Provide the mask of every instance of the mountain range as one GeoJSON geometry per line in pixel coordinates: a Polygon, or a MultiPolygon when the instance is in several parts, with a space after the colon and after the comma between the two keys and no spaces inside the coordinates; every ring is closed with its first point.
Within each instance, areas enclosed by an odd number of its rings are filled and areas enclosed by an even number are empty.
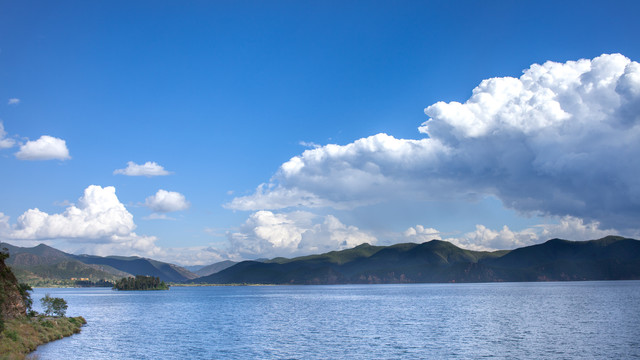
{"type": "Polygon", "coordinates": [[[181,282],[196,278],[197,275],[177,265],[145,258],[135,257],[109,256],[105,257],[90,255],[77,255],[69,254],[51,247],[44,244],[29,248],[15,246],[5,243],[0,243],[0,249],[6,248],[11,256],[5,261],[12,269],[20,281],[36,285],[56,281],[68,281],[72,278],[94,281],[102,280],[113,281],[125,277],[137,275],[144,275],[158,277],[163,281],[172,282],[181,282]]]}
{"type": "Polygon", "coordinates": [[[553,239],[541,244],[510,250],[483,252],[466,250],[444,241],[434,240],[420,244],[408,243],[385,246],[360,245],[352,249],[290,259],[278,258],[263,262],[245,261],[211,275],[187,281],[192,283],[235,284],[318,284],[463,282],[605,280],[640,279],[640,241],[621,237],[610,236],[598,240],[586,241],[573,241],[553,239]]]}
{"type": "Polygon", "coordinates": [[[293,258],[276,258],[268,260],[235,262],[225,261],[198,268],[195,273],[177,265],[139,257],[72,255],[42,244],[27,249],[0,242],[0,248],[6,247],[10,254],[7,265],[11,266],[20,280],[37,285],[39,280],[67,280],[73,277],[112,281],[126,276],[141,275],[155,276],[166,282],[196,284],[347,284],[453,282],[620,280],[640,278],[640,241],[623,237],[609,236],[598,240],[576,241],[553,239],[544,243],[511,250],[488,251],[473,251],[460,248],[446,241],[434,240],[420,244],[404,243],[387,246],[360,245],[351,249],[293,258]]]}

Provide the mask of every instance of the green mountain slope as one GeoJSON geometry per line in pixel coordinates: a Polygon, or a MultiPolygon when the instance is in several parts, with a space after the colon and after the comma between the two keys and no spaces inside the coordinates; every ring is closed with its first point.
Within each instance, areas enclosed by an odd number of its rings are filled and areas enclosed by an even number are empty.
{"type": "Polygon", "coordinates": [[[580,242],[557,239],[553,239],[541,244],[517,249],[502,257],[485,262],[491,266],[507,281],[569,280],[599,280],[640,279],[640,241],[621,237],[609,236],[602,239],[580,242]]]}
{"type": "Polygon", "coordinates": [[[180,282],[196,278],[197,276],[189,271],[176,265],[149,259],[137,257],[126,257],[116,256],[104,257],[89,255],[74,255],[66,253],[43,244],[30,248],[24,248],[0,242],[0,248],[6,247],[11,255],[8,262],[20,280],[33,284],[40,284],[49,280],[69,280],[73,278],[88,278],[92,281],[104,279],[110,281],[133,275],[145,275],[158,277],[163,281],[180,282]]]}
{"type": "Polygon", "coordinates": [[[105,265],[131,274],[158,277],[163,281],[174,282],[180,282],[196,278],[198,276],[176,265],[139,257],[131,257],[111,256],[103,257],[91,255],[74,255],[75,259],[86,264],[105,265]]]}
{"type": "Polygon", "coordinates": [[[195,271],[193,272],[199,277],[206,276],[219,272],[236,264],[238,263],[233,261],[227,260],[219,262],[213,264],[202,267],[195,271]]]}
{"type": "Polygon", "coordinates": [[[640,241],[616,237],[608,237],[598,240],[579,242],[553,239],[543,244],[526,247],[510,251],[481,252],[462,249],[448,242],[435,240],[420,244],[407,243],[388,246],[373,246],[365,244],[352,249],[290,259],[278,258],[266,262],[245,261],[214,274],[191,280],[192,283],[215,283],[220,284],[243,283],[288,284],[397,283],[432,282],[473,282],[518,281],[640,279],[640,241]]]}
{"type": "Polygon", "coordinates": [[[7,248],[9,253],[11,255],[7,261],[7,265],[12,266],[52,265],[61,261],[72,259],[71,255],[43,244],[30,248],[24,248],[5,243],[0,243],[0,248],[7,248]]]}

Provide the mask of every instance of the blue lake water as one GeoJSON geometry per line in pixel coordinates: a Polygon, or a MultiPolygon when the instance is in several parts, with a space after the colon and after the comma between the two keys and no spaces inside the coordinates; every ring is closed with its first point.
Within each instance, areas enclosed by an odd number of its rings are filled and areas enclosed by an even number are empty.
{"type": "Polygon", "coordinates": [[[640,358],[640,281],[600,282],[373,285],[221,287],[174,287],[168,291],[146,292],[119,292],[108,289],[35,289],[33,296],[36,310],[40,311],[39,300],[46,293],[66,299],[69,305],[68,316],[85,316],[87,323],[80,334],[41,346],[36,352],[39,359],[363,359],[425,359],[512,358],[621,359],[640,358]]]}

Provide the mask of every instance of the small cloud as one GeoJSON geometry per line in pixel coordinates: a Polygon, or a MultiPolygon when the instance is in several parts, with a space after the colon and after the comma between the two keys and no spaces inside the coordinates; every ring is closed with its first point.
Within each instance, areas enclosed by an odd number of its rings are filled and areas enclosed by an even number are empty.
{"type": "Polygon", "coordinates": [[[4,129],[4,126],[2,122],[0,122],[0,149],[10,148],[14,146],[16,142],[12,139],[6,138],[7,133],[4,129]]]}
{"type": "Polygon", "coordinates": [[[321,147],[320,145],[313,142],[300,141],[299,144],[300,145],[304,147],[312,148],[313,149],[321,147]]]}
{"type": "Polygon", "coordinates": [[[42,135],[38,140],[30,141],[20,146],[20,150],[14,154],[19,160],[52,160],[56,159],[61,160],[65,160],[70,159],[69,152],[65,140],[46,135],[42,135]]]}
{"type": "Polygon", "coordinates": [[[129,161],[126,168],[122,169],[118,169],[113,172],[114,175],[119,174],[130,176],[144,176],[148,177],[157,176],[165,176],[171,174],[171,172],[167,171],[160,165],[155,162],[147,162],[141,165],[135,163],[131,161],[129,161]]]}
{"type": "Polygon", "coordinates": [[[440,240],[441,238],[441,232],[433,228],[428,228],[421,225],[416,225],[415,227],[411,227],[406,230],[403,234],[404,236],[413,240],[416,242],[423,242],[435,239],[440,240]]]}
{"type": "Polygon", "coordinates": [[[16,98],[10,98],[8,101],[8,105],[16,105],[20,103],[20,99],[16,98]]]}
{"type": "Polygon", "coordinates": [[[143,220],[177,220],[174,218],[170,217],[165,214],[163,214],[153,213],[148,216],[144,217],[143,216],[143,220]]]}
{"type": "Polygon", "coordinates": [[[161,189],[154,195],[150,196],[146,198],[144,205],[151,209],[157,213],[163,213],[179,211],[188,209],[190,205],[183,194],[176,192],[168,191],[161,189]]]}
{"type": "Polygon", "coordinates": [[[70,202],[69,200],[65,200],[61,201],[56,201],[52,204],[56,206],[66,207],[70,206],[74,206],[75,204],[70,202]]]}
{"type": "Polygon", "coordinates": [[[227,193],[227,195],[233,195],[234,194],[234,190],[229,190],[225,193],[227,193]]]}
{"type": "Polygon", "coordinates": [[[227,230],[222,228],[217,228],[205,227],[203,231],[208,234],[215,237],[223,237],[227,236],[227,230]]]}

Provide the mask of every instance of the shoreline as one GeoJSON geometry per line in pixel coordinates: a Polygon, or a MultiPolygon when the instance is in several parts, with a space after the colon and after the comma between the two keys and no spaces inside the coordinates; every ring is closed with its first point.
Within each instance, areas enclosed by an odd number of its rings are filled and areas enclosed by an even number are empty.
{"type": "Polygon", "coordinates": [[[30,353],[36,350],[38,346],[73,335],[81,332],[81,327],[87,323],[85,319],[81,316],[75,317],[51,317],[39,316],[31,318],[25,316],[17,318],[5,320],[5,329],[0,337],[0,352],[2,359],[23,359],[30,353]]]}

